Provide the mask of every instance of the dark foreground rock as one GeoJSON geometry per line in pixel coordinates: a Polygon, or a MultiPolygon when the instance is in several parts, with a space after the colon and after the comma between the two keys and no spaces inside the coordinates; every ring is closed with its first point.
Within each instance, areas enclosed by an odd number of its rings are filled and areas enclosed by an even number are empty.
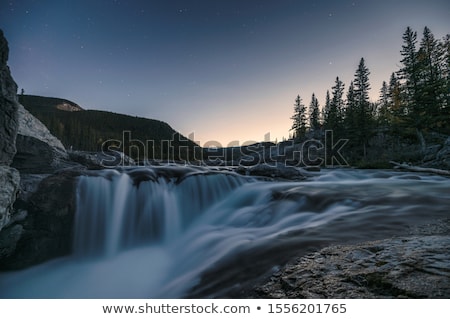
{"type": "Polygon", "coordinates": [[[433,229],[427,228],[418,235],[376,241],[355,245],[328,247],[290,263],[281,270],[273,275],[268,282],[256,288],[256,296],[262,298],[450,298],[450,235],[447,229],[433,229]],[[441,234],[430,235],[437,232],[441,234]]]}
{"type": "Polygon", "coordinates": [[[31,266],[50,259],[71,253],[72,234],[74,215],[76,208],[76,184],[77,178],[83,171],[64,171],[47,177],[40,181],[41,176],[32,175],[30,182],[30,192],[24,198],[20,195],[14,206],[21,217],[12,222],[0,232],[0,270],[6,270],[19,269],[31,266]],[[31,189],[36,189],[33,193],[31,189]]]}
{"type": "Polygon", "coordinates": [[[13,213],[13,204],[15,201],[19,191],[19,183],[20,179],[19,172],[13,168],[6,166],[0,166],[0,185],[1,189],[0,196],[0,230],[10,222],[11,216],[13,213]]]}

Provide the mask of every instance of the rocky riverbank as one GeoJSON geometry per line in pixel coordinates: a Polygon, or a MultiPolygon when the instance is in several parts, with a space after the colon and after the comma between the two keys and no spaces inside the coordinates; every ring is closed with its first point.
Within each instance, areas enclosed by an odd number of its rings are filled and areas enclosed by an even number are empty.
{"type": "Polygon", "coordinates": [[[422,225],[411,230],[411,235],[353,245],[341,245],[328,247],[316,252],[292,261],[273,275],[267,282],[256,287],[254,297],[261,298],[409,298],[450,298],[450,218],[434,224],[422,225]]]}

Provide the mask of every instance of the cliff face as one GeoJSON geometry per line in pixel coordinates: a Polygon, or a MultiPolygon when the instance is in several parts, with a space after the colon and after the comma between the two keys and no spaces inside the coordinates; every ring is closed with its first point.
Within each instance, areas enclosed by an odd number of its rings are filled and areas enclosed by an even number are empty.
{"type": "Polygon", "coordinates": [[[31,114],[18,102],[17,93],[17,85],[13,79],[7,64],[9,53],[8,43],[0,29],[0,262],[1,268],[21,268],[61,254],[68,250],[68,243],[59,239],[55,234],[70,232],[70,227],[63,228],[71,219],[69,212],[63,215],[64,209],[69,210],[72,200],[57,191],[66,191],[69,195],[74,193],[72,187],[74,179],[73,175],[65,178],[69,181],[63,186],[57,183],[62,177],[50,179],[50,186],[41,180],[60,169],[74,166],[74,163],[68,163],[69,157],[62,143],[50,133],[46,126],[31,114]]]}
{"type": "Polygon", "coordinates": [[[8,42],[4,37],[3,33],[0,29],[0,181],[1,185],[0,200],[0,231],[10,222],[13,204],[17,195],[19,187],[19,172],[13,168],[9,167],[16,153],[16,146],[15,146],[18,129],[18,105],[16,93],[17,91],[17,86],[12,77],[7,63],[9,54],[8,42]]]}
{"type": "Polygon", "coordinates": [[[0,165],[10,165],[16,152],[15,143],[18,127],[17,123],[18,121],[18,104],[16,94],[17,90],[17,86],[11,76],[7,63],[9,52],[8,44],[3,35],[3,33],[0,29],[0,165]]]}

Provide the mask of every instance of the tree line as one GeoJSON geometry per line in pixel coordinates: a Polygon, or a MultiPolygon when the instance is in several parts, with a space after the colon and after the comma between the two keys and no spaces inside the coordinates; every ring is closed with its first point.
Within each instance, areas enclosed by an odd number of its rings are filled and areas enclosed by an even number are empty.
{"type": "Polygon", "coordinates": [[[392,140],[401,141],[407,140],[419,143],[423,152],[426,146],[426,135],[431,132],[444,135],[450,135],[450,35],[448,34],[442,39],[436,39],[429,28],[425,26],[420,43],[417,37],[417,32],[408,27],[402,36],[403,42],[400,53],[402,58],[400,69],[392,73],[389,80],[382,83],[379,99],[374,102],[369,100],[369,92],[371,88],[369,79],[370,73],[364,58],[360,59],[358,66],[346,92],[344,83],[337,76],[331,89],[326,92],[325,104],[322,109],[314,92],[307,108],[298,94],[294,104],[294,114],[291,118],[293,122],[291,129],[293,140],[301,141],[311,137],[318,137],[324,130],[332,130],[336,138],[348,138],[350,147],[360,150],[365,158],[367,148],[373,144],[374,137],[387,136],[392,140]]]}

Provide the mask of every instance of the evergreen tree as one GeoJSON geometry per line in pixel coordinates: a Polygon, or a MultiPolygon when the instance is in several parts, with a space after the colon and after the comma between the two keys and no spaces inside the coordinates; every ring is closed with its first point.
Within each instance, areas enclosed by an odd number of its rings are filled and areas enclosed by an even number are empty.
{"type": "Polygon", "coordinates": [[[328,117],[330,112],[331,102],[329,90],[327,90],[326,95],[325,105],[322,111],[322,117],[324,125],[328,121],[328,117]]]}
{"type": "Polygon", "coordinates": [[[346,105],[344,121],[344,127],[346,131],[349,136],[353,133],[356,127],[356,106],[357,108],[356,102],[354,86],[353,81],[352,81],[349,86],[348,93],[347,91],[346,105]]]}
{"type": "Polygon", "coordinates": [[[417,43],[417,32],[414,31],[408,26],[402,38],[404,42],[402,46],[401,54],[402,58],[401,62],[404,66],[398,72],[400,79],[404,81],[404,97],[406,109],[408,113],[415,113],[418,97],[418,81],[419,77],[418,68],[417,53],[416,49],[417,43]]]}
{"type": "Polygon", "coordinates": [[[393,72],[390,78],[388,90],[388,94],[389,112],[391,129],[397,134],[399,134],[403,125],[404,118],[405,114],[405,110],[404,105],[402,99],[401,85],[395,73],[393,72]]]}
{"type": "Polygon", "coordinates": [[[385,80],[384,82],[383,80],[382,86],[380,90],[379,105],[378,103],[377,115],[378,125],[383,128],[386,128],[390,123],[390,116],[391,102],[389,96],[389,89],[388,85],[385,80]]]}
{"type": "Polygon", "coordinates": [[[293,120],[293,124],[291,129],[293,132],[293,137],[294,139],[298,139],[302,138],[305,134],[306,133],[307,125],[306,108],[304,104],[302,104],[302,100],[300,96],[299,94],[295,100],[294,109],[294,115],[290,118],[293,120]]]}
{"type": "MultiPolygon", "coordinates": [[[[443,63],[443,76],[445,80],[445,85],[444,102],[442,113],[443,117],[450,118],[450,34],[447,34],[444,38],[441,44],[445,57],[443,63]]],[[[447,123],[446,128],[446,133],[450,135],[450,123],[447,123]]]]}
{"type": "Polygon", "coordinates": [[[416,106],[416,115],[420,115],[422,123],[420,128],[438,128],[443,126],[445,119],[442,120],[440,112],[444,105],[444,98],[446,87],[445,77],[442,71],[445,59],[445,52],[428,27],[424,28],[423,36],[418,54],[418,66],[420,79],[418,85],[418,103],[416,106]]]}
{"type": "Polygon", "coordinates": [[[340,133],[342,128],[344,112],[344,102],[343,98],[344,90],[344,83],[336,76],[335,84],[332,88],[332,98],[330,104],[330,109],[327,123],[326,124],[328,129],[336,131],[340,133]]]}
{"type": "Polygon", "coordinates": [[[317,131],[320,127],[320,111],[318,99],[316,97],[314,93],[313,93],[309,107],[309,111],[310,117],[309,115],[310,123],[310,129],[313,131],[317,131]]]}
{"type": "Polygon", "coordinates": [[[366,152],[366,147],[372,133],[373,115],[370,101],[369,100],[369,92],[370,88],[369,77],[370,73],[368,69],[365,64],[364,58],[361,58],[357,69],[355,73],[354,86],[354,92],[356,105],[356,125],[355,129],[357,133],[355,137],[358,143],[362,144],[364,148],[364,157],[366,152]]]}

